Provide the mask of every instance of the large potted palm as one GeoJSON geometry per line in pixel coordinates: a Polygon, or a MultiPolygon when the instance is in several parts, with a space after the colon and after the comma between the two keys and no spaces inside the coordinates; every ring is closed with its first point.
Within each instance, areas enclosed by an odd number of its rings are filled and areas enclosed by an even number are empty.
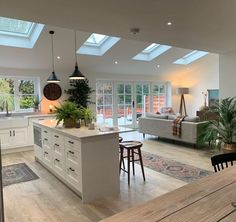
{"type": "Polygon", "coordinates": [[[224,153],[232,152],[236,152],[236,142],[235,138],[236,134],[236,101],[234,96],[233,98],[229,98],[223,99],[217,104],[215,109],[207,112],[216,112],[218,117],[216,120],[207,121],[202,127],[201,132],[198,138],[198,144],[203,144],[207,142],[213,146],[223,150],[224,153]]]}
{"type": "Polygon", "coordinates": [[[55,112],[57,121],[57,125],[62,121],[65,128],[71,128],[76,126],[76,123],[77,121],[80,117],[80,111],[77,107],[75,103],[69,101],[67,101],[60,105],[60,107],[55,107],[55,112]]]}

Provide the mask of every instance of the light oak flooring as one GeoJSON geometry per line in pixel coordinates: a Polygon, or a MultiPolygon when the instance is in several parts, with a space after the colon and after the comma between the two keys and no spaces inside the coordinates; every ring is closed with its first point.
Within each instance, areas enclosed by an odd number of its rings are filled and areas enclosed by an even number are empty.
{"type": "MultiPolygon", "coordinates": [[[[41,179],[8,186],[4,188],[4,194],[6,222],[94,222],[112,215],[130,207],[137,205],[187,184],[182,181],[154,171],[145,167],[146,182],[143,182],[140,166],[136,164],[136,176],[131,178],[131,184],[130,189],[127,184],[127,177],[125,173],[121,173],[120,180],[121,189],[120,194],[116,196],[112,196],[97,200],[89,204],[82,204],[81,199],[51,174],[47,170],[34,160],[33,151],[27,151],[18,153],[3,155],[3,165],[6,165],[23,162],[27,163],[41,179]]],[[[126,140],[136,140],[143,141],[144,144],[142,149],[150,152],[188,164],[208,170],[212,170],[210,163],[210,156],[217,152],[205,150],[195,149],[190,146],[173,144],[165,141],[161,141],[152,136],[148,136],[143,140],[142,135],[137,132],[122,133],[121,136],[126,140]]]]}

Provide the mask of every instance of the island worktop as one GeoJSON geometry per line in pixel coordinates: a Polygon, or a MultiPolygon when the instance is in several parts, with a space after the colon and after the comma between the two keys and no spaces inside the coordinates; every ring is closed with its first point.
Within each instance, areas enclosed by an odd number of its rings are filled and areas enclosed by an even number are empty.
{"type": "Polygon", "coordinates": [[[97,127],[93,130],[89,130],[88,127],[83,126],[80,128],[64,128],[61,124],[57,125],[57,120],[53,119],[47,119],[49,120],[44,120],[33,123],[36,125],[41,126],[62,134],[64,135],[68,135],[76,139],[80,139],[78,140],[85,139],[91,137],[104,136],[112,134],[118,134],[124,128],[121,128],[121,130],[117,127],[97,127]]]}
{"type": "Polygon", "coordinates": [[[100,129],[90,130],[86,127],[68,129],[61,126],[56,126],[56,120],[44,120],[42,121],[34,122],[34,148],[36,160],[49,170],[53,174],[82,198],[83,202],[90,202],[96,199],[119,193],[119,141],[119,132],[118,128],[107,128],[108,131],[104,132],[104,128],[100,129]]]}

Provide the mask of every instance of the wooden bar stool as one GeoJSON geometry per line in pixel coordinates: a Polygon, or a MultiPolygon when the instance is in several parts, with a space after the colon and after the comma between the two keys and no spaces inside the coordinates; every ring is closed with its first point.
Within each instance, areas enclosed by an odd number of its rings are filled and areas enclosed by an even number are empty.
{"type": "Polygon", "coordinates": [[[128,173],[128,185],[130,185],[130,164],[132,161],[133,175],[135,175],[135,169],[134,162],[136,161],[140,161],[141,170],[142,170],[143,179],[145,182],[145,177],[143,164],[141,152],[142,143],[138,141],[123,141],[119,143],[120,145],[120,171],[122,170],[127,173],[128,173]],[[127,158],[127,163],[128,167],[127,171],[124,167],[122,168],[121,166],[124,161],[124,158],[127,158]],[[124,150],[126,151],[127,155],[128,156],[124,156],[124,150]],[[135,159],[135,154],[139,155],[138,156],[138,159],[135,159]]]}

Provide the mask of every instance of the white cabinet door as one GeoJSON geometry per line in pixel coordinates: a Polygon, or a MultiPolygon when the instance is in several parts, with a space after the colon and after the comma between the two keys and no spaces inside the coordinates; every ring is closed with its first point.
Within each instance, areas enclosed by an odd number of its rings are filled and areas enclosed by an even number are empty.
{"type": "Polygon", "coordinates": [[[11,139],[12,139],[11,135],[11,131],[9,130],[0,130],[0,137],[2,148],[3,149],[9,148],[11,145],[11,139]]]}
{"type": "Polygon", "coordinates": [[[12,144],[12,147],[19,147],[26,146],[27,144],[27,128],[16,128],[11,130],[12,134],[12,142],[11,140],[12,144]]]}
{"type": "Polygon", "coordinates": [[[0,137],[3,149],[12,148],[22,147],[27,145],[27,128],[13,128],[15,129],[0,130],[0,137]]]}

